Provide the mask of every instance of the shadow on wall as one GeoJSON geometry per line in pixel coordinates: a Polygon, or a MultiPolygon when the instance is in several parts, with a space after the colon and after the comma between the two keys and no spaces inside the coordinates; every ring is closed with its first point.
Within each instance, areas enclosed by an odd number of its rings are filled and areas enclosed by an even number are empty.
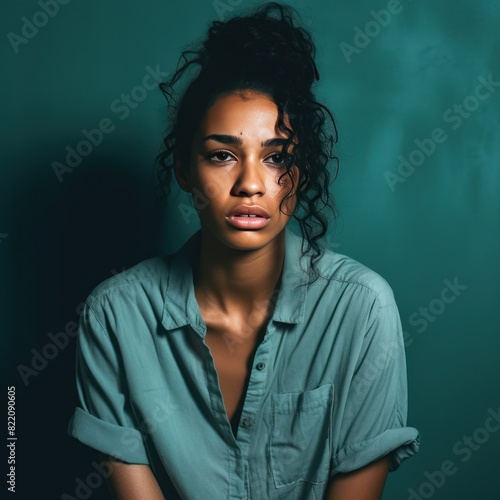
{"type": "Polygon", "coordinates": [[[82,303],[93,288],[103,280],[147,258],[161,254],[162,231],[169,231],[169,238],[177,239],[176,230],[163,225],[165,209],[160,206],[151,186],[144,182],[144,166],[130,165],[130,159],[95,154],[60,184],[54,176],[45,173],[50,161],[40,160],[37,166],[30,165],[28,171],[41,173],[36,177],[27,177],[27,181],[17,192],[11,215],[12,225],[18,232],[2,250],[10,252],[11,266],[8,271],[10,315],[6,322],[10,325],[9,357],[7,361],[8,385],[16,387],[16,432],[20,439],[16,443],[16,491],[20,498],[88,498],[92,493],[92,499],[107,498],[104,474],[93,451],[66,435],[68,422],[76,404],[75,367],[76,330],[82,303]],[[142,175],[130,175],[135,170],[142,175]]]}

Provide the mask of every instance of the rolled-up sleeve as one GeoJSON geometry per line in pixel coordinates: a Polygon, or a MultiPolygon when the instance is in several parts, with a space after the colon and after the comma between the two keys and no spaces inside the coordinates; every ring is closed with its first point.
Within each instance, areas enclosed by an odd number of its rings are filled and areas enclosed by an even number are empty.
{"type": "Polygon", "coordinates": [[[390,455],[390,471],[396,470],[404,460],[418,452],[420,441],[419,433],[415,428],[407,426],[408,401],[406,361],[400,316],[390,286],[382,282],[380,292],[372,303],[366,324],[366,330],[356,350],[354,368],[345,393],[339,403],[342,407],[340,422],[337,428],[336,445],[333,450],[330,475],[354,471],[386,455],[390,455]]]}
{"type": "Polygon", "coordinates": [[[76,408],[68,427],[68,434],[90,447],[128,463],[147,464],[148,458],[142,433],[135,421],[128,396],[125,375],[116,337],[106,325],[104,313],[101,309],[96,310],[86,301],[81,315],[78,329],[76,371],[76,381],[80,407],[76,408]]]}

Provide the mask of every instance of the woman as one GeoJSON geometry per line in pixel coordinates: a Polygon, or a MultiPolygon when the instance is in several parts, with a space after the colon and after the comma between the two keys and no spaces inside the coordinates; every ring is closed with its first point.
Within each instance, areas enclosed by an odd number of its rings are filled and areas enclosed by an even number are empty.
{"type": "Polygon", "coordinates": [[[76,409],[69,428],[70,434],[103,454],[112,490],[119,499],[305,499],[310,498],[372,500],[380,498],[387,472],[418,451],[419,433],[406,425],[407,407],[406,368],[400,320],[391,288],[378,274],[349,258],[317,244],[328,228],[324,209],[334,209],[329,194],[329,163],[336,125],[330,112],[315,100],[311,87],[319,77],[314,60],[315,48],[308,32],[296,25],[294,10],[272,2],[260,7],[251,15],[213,23],[200,49],[183,53],[183,64],[162,88],[173,109],[172,125],[159,158],[162,184],[168,194],[173,173],[182,190],[190,193],[202,227],[174,254],[147,260],[97,286],[86,300],[79,331],[77,378],[81,407],[76,409]],[[193,68],[200,69],[187,86],[177,107],[174,89],[193,68]],[[293,233],[287,225],[292,217],[298,221],[303,237],[293,233]]]}

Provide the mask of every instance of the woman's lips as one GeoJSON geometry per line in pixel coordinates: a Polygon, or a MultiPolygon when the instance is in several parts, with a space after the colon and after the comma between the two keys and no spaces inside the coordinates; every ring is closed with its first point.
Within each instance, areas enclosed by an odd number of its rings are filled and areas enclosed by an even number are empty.
{"type": "Polygon", "coordinates": [[[225,217],[225,218],[232,226],[243,229],[259,229],[266,226],[271,219],[258,216],[244,216],[233,215],[225,217]]]}
{"type": "Polygon", "coordinates": [[[244,229],[259,229],[265,227],[270,222],[270,217],[267,211],[263,208],[257,205],[239,205],[232,210],[229,215],[225,217],[229,224],[237,228],[244,229]]]}

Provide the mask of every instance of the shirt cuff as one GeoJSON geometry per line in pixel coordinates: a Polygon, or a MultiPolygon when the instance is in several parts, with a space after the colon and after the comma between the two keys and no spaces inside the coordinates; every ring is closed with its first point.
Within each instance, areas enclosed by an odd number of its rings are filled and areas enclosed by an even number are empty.
{"type": "Polygon", "coordinates": [[[76,408],[74,413],[71,418],[68,427],[68,434],[86,445],[103,453],[127,463],[138,464],[148,464],[149,462],[142,434],[136,429],[124,427],[101,420],[80,408],[76,408]]]}
{"type": "Polygon", "coordinates": [[[386,455],[390,454],[390,467],[389,471],[394,471],[399,468],[402,462],[415,454],[419,451],[420,438],[417,429],[410,427],[403,427],[401,428],[389,429],[373,438],[357,444],[349,446],[341,450],[332,460],[332,468],[330,472],[330,476],[340,473],[347,473],[361,468],[369,464],[386,455]]]}

